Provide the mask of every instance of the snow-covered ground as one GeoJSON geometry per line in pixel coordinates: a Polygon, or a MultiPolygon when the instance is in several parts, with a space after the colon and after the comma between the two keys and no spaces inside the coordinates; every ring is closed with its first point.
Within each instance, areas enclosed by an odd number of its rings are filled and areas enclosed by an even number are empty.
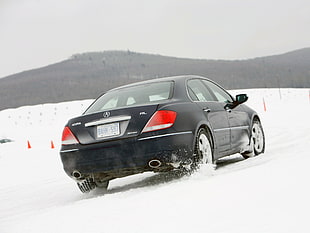
{"type": "Polygon", "coordinates": [[[106,194],[99,193],[81,194],[73,181],[63,172],[59,154],[61,132],[67,119],[80,114],[92,100],[78,101],[67,103],[38,105],[0,111],[0,138],[10,138],[15,142],[0,144],[0,233],[63,233],[103,233],[124,232],[128,233],[173,232],[222,232],[260,232],[280,233],[287,232],[310,232],[310,226],[308,222],[310,209],[310,191],[309,187],[310,171],[310,155],[309,151],[310,133],[310,89],[251,89],[234,91],[232,93],[247,93],[250,98],[247,104],[258,111],[262,119],[267,141],[265,154],[244,161],[238,154],[222,160],[215,171],[205,166],[192,175],[179,178],[162,174],[146,173],[112,181],[106,194]],[[32,149],[28,149],[28,141],[32,149]],[[55,147],[51,148],[52,141],[55,147]]]}

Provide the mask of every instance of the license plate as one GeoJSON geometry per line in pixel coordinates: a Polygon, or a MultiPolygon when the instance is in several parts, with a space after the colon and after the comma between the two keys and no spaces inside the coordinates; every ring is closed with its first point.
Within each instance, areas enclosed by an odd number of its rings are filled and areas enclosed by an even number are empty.
{"type": "Polygon", "coordinates": [[[114,123],[102,125],[97,126],[97,137],[100,138],[115,136],[120,134],[119,123],[119,122],[115,123],[114,123]]]}

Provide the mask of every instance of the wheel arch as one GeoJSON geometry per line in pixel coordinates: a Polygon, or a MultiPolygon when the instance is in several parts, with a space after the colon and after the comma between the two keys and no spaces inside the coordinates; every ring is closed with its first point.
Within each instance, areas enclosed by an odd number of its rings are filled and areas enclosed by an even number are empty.
{"type": "Polygon", "coordinates": [[[261,120],[257,113],[256,113],[254,114],[253,115],[251,121],[251,126],[253,124],[254,120],[259,120],[257,121],[261,122],[261,120]]]}
{"type": "Polygon", "coordinates": [[[195,140],[193,142],[192,148],[195,148],[197,136],[198,136],[198,133],[201,128],[205,129],[209,135],[210,136],[211,144],[213,152],[213,156],[214,158],[214,153],[216,150],[216,146],[214,134],[211,129],[211,126],[207,123],[209,122],[200,122],[197,126],[195,130],[195,135],[194,133],[195,140]]]}

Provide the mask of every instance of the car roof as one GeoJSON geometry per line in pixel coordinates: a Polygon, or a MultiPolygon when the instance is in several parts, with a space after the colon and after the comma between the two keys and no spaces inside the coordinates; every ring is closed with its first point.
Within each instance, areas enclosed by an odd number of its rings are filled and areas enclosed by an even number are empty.
{"type": "Polygon", "coordinates": [[[139,82],[137,82],[121,86],[114,88],[108,91],[113,91],[125,88],[130,87],[147,84],[159,82],[171,81],[178,82],[183,81],[194,78],[197,78],[209,80],[212,81],[209,79],[201,76],[195,75],[182,75],[178,76],[174,76],[168,77],[156,78],[139,82]]]}

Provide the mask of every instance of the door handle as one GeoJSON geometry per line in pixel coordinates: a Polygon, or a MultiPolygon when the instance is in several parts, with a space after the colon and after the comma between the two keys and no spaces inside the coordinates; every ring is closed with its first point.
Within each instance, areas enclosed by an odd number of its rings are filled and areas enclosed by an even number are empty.
{"type": "Polygon", "coordinates": [[[206,107],[207,108],[203,108],[203,112],[204,111],[208,113],[211,112],[211,109],[210,109],[206,107]]]}

